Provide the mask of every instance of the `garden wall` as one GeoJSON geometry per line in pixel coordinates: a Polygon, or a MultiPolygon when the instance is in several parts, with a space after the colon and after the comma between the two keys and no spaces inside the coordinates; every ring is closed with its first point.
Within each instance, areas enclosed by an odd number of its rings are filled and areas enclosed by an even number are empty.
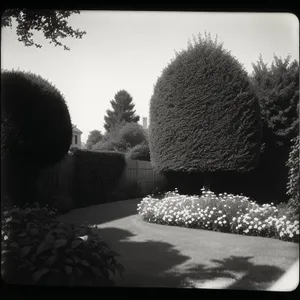
{"type": "Polygon", "coordinates": [[[151,162],[147,161],[131,160],[127,159],[126,162],[126,166],[122,176],[120,180],[120,185],[124,184],[127,182],[136,183],[139,187],[140,192],[142,195],[146,195],[154,191],[155,188],[162,186],[166,182],[166,178],[162,175],[154,170],[152,166],[151,162]]]}

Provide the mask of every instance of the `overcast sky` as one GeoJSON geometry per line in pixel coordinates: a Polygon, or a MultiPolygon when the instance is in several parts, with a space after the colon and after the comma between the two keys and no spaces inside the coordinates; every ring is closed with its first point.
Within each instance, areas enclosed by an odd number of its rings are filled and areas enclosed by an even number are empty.
{"type": "Polygon", "coordinates": [[[40,33],[35,34],[35,40],[44,46],[40,49],[33,47],[26,47],[18,41],[14,30],[7,28],[2,29],[1,51],[1,68],[6,69],[17,69],[34,72],[51,81],[64,95],[69,108],[73,124],[83,131],[82,139],[84,143],[90,131],[96,129],[103,131],[104,117],[106,110],[110,108],[110,101],[119,90],[124,89],[130,93],[136,106],[137,113],[142,117],[148,117],[149,111],[149,101],[153,91],[153,87],[162,70],[174,56],[174,50],[178,51],[186,47],[188,39],[199,33],[210,32],[214,38],[217,33],[220,41],[224,42],[224,48],[228,49],[244,66],[248,72],[252,72],[252,62],[256,62],[261,52],[265,62],[272,62],[273,52],[278,56],[286,57],[290,53],[293,59],[299,59],[299,21],[294,15],[285,13],[230,13],[164,12],[88,11],[82,11],[80,15],[70,17],[69,22],[74,28],[87,31],[86,35],[81,39],[64,39],[64,43],[72,49],[67,51],[47,43],[40,33]]]}

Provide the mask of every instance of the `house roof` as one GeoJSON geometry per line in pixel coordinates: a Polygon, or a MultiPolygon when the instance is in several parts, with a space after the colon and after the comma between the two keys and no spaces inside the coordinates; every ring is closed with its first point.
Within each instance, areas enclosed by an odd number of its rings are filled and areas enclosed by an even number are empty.
{"type": "Polygon", "coordinates": [[[72,129],[73,131],[73,132],[82,134],[83,132],[78,129],[74,124],[72,129]]]}

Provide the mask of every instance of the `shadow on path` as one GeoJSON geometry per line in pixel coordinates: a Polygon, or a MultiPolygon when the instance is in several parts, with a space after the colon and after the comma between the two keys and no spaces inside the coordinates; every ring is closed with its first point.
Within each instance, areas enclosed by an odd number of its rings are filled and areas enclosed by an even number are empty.
{"type": "Polygon", "coordinates": [[[69,221],[73,223],[80,224],[87,222],[91,224],[101,224],[124,218],[138,213],[137,208],[137,204],[141,201],[140,197],[139,199],[127,200],[125,205],[123,201],[109,203],[77,209],[75,209],[68,213],[60,216],[57,218],[65,221],[69,221]]]}
{"type": "MultiPolygon", "coordinates": [[[[124,280],[120,279],[116,276],[116,283],[120,286],[145,287],[187,287],[191,288],[196,287],[200,287],[207,281],[213,281],[217,279],[225,280],[227,283],[224,288],[228,289],[259,290],[265,290],[284,274],[284,270],[274,266],[264,265],[256,265],[251,262],[252,256],[232,256],[219,260],[214,260],[203,262],[206,264],[190,264],[188,268],[180,265],[189,261],[191,257],[184,255],[171,244],[159,241],[145,240],[140,236],[135,235],[130,231],[118,228],[110,227],[98,229],[100,234],[114,251],[118,252],[121,256],[118,258],[125,268],[124,280]]],[[[198,261],[201,262],[201,254],[200,252],[198,261]]],[[[192,261],[197,261],[197,257],[194,257],[192,261]]],[[[219,288],[212,285],[211,288],[219,288]]]]}

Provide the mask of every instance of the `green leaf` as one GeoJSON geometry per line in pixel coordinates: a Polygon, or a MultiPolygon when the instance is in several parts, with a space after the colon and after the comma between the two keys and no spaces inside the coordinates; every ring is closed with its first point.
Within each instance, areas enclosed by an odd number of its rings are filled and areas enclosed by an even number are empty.
{"type": "Polygon", "coordinates": [[[17,237],[23,237],[27,236],[27,233],[25,232],[20,233],[22,234],[17,235],[17,237]]]}
{"type": "Polygon", "coordinates": [[[65,239],[59,239],[54,242],[54,246],[56,249],[64,246],[67,244],[67,240],[65,239]]]}
{"type": "Polygon", "coordinates": [[[40,279],[43,276],[49,272],[49,270],[50,269],[46,268],[35,272],[34,274],[33,272],[33,279],[36,284],[40,279]]]}
{"type": "Polygon", "coordinates": [[[67,275],[71,274],[72,272],[72,267],[68,266],[66,266],[65,269],[67,275]]]}
{"type": "Polygon", "coordinates": [[[22,248],[21,249],[21,257],[25,257],[29,252],[32,248],[32,246],[26,246],[22,248]]]}
{"type": "Polygon", "coordinates": [[[44,241],[38,246],[37,250],[36,255],[40,255],[39,254],[52,248],[51,245],[50,245],[44,241]]]}
{"type": "Polygon", "coordinates": [[[79,277],[81,277],[83,273],[79,268],[75,268],[77,273],[78,273],[79,277]]]}
{"type": "Polygon", "coordinates": [[[87,228],[85,227],[80,227],[79,230],[79,235],[82,236],[86,235],[87,233],[87,228]]]}
{"type": "Polygon", "coordinates": [[[89,261],[83,260],[82,259],[81,264],[82,264],[86,266],[90,266],[91,265],[87,262],[89,261]]]}
{"type": "Polygon", "coordinates": [[[81,262],[80,261],[79,257],[75,256],[74,255],[73,259],[75,263],[81,262]]]}
{"type": "Polygon", "coordinates": [[[103,276],[99,268],[97,267],[92,266],[91,268],[95,275],[100,276],[98,277],[102,277],[103,276]]]}
{"type": "Polygon", "coordinates": [[[84,235],[86,236],[81,236],[77,237],[84,241],[87,241],[88,239],[88,235],[84,235]]]}
{"type": "Polygon", "coordinates": [[[71,264],[73,264],[73,262],[70,258],[66,258],[65,262],[66,260],[66,263],[71,264]]]}
{"type": "Polygon", "coordinates": [[[105,255],[110,256],[120,256],[120,254],[119,254],[114,251],[109,249],[108,251],[105,251],[105,255]]]}
{"type": "Polygon", "coordinates": [[[73,244],[71,245],[73,249],[77,248],[83,241],[81,239],[77,239],[71,243],[73,244]]]}
{"type": "Polygon", "coordinates": [[[34,263],[36,260],[36,255],[37,254],[33,253],[30,259],[31,263],[34,263]]]}
{"type": "Polygon", "coordinates": [[[24,261],[26,262],[21,265],[17,267],[17,270],[20,270],[28,266],[31,266],[31,263],[27,261],[24,261]]]}
{"type": "Polygon", "coordinates": [[[52,256],[49,258],[48,258],[47,262],[50,267],[57,259],[58,258],[54,255],[52,256]]]}
{"type": "Polygon", "coordinates": [[[51,242],[52,244],[55,240],[54,236],[50,233],[48,233],[45,238],[45,240],[46,242],[51,244],[51,242]]]}
{"type": "Polygon", "coordinates": [[[16,248],[20,247],[19,246],[16,242],[12,242],[11,244],[10,242],[10,246],[16,248]]]}
{"type": "Polygon", "coordinates": [[[39,231],[38,228],[32,228],[29,230],[29,234],[34,237],[34,236],[38,236],[39,235],[39,231]]]}
{"type": "Polygon", "coordinates": [[[125,270],[123,266],[119,263],[117,263],[115,267],[119,273],[121,277],[122,278],[123,278],[123,274],[125,270]]]}

